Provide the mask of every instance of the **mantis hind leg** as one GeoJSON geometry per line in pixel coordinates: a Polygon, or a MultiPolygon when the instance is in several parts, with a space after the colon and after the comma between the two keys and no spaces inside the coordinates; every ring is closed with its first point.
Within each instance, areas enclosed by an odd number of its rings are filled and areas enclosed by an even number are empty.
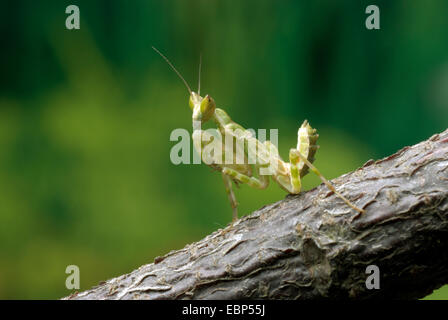
{"type": "MultiPolygon", "coordinates": [[[[305,165],[309,167],[311,171],[315,173],[327,187],[346,203],[348,206],[357,211],[364,214],[364,210],[357,207],[353,204],[335,189],[335,188],[318,170],[310,161],[297,150],[295,149],[291,149],[290,152],[290,160],[291,158],[291,153],[295,162],[296,161],[296,157],[298,158],[305,163],[305,165]]],[[[291,182],[294,178],[293,177],[292,162],[291,165],[291,182]]]]}

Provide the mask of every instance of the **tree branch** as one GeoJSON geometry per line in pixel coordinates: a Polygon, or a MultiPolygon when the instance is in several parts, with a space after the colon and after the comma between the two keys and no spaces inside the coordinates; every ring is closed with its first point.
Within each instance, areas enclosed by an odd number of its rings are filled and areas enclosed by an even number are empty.
{"type": "Polygon", "coordinates": [[[384,159],[367,162],[362,168],[333,180],[335,187],[358,206],[366,210],[365,214],[359,216],[323,185],[298,195],[289,195],[283,200],[267,206],[237,221],[234,225],[215,232],[198,242],[190,244],[181,250],[173,251],[132,272],[110,280],[82,293],[72,295],[66,299],[303,299],[328,298],[332,299],[359,298],[422,298],[448,281],[448,130],[412,147],[407,147],[384,159]],[[380,289],[367,289],[365,283],[367,276],[366,267],[373,264],[380,269],[380,289]]]}

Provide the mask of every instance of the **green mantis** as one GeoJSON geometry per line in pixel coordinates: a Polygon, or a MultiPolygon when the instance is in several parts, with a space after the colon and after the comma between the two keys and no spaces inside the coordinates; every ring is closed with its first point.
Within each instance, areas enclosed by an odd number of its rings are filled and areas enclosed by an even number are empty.
{"type": "Polygon", "coordinates": [[[262,142],[256,139],[252,133],[233,121],[223,109],[217,108],[214,99],[208,95],[200,96],[200,76],[201,62],[199,66],[199,76],[198,93],[192,91],[188,84],[178,71],[165,56],[153,47],[156,52],[164,59],[183,82],[189,93],[189,106],[192,110],[193,132],[192,138],[195,149],[201,156],[203,162],[221,173],[227,195],[233,211],[233,221],[238,220],[237,203],[233,189],[232,183],[238,184],[243,183],[257,189],[265,189],[269,184],[269,176],[283,189],[291,194],[297,194],[301,192],[301,180],[310,170],[316,174],[328,188],[346,203],[350,207],[360,213],[365,212],[353,204],[341,194],[334,187],[319,171],[312,163],[318,148],[317,142],[318,134],[305,119],[298,131],[298,143],[296,148],[291,148],[289,152],[289,162],[285,162],[279,155],[277,147],[269,141],[262,142]],[[221,137],[225,137],[225,143],[220,145],[221,150],[215,154],[212,160],[207,158],[205,151],[216,138],[208,132],[201,129],[201,125],[210,121],[214,122],[221,137]],[[241,151],[238,159],[238,145],[241,151]]]}

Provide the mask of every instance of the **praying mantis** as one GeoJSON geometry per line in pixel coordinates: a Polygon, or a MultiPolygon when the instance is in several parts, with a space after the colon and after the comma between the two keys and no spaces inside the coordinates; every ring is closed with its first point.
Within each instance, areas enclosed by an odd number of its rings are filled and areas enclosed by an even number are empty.
{"type": "MultiPolygon", "coordinates": [[[[221,173],[225,188],[233,213],[233,223],[238,219],[237,203],[233,189],[232,181],[236,185],[243,183],[257,189],[266,189],[269,184],[269,175],[282,189],[291,194],[299,194],[301,190],[301,180],[310,170],[316,174],[327,187],[350,207],[360,213],[365,211],[353,204],[340,193],[336,189],[320,172],[312,163],[318,148],[317,141],[318,137],[317,130],[311,127],[306,119],[298,130],[298,142],[296,148],[291,148],[289,152],[289,162],[285,162],[279,155],[277,147],[268,140],[264,142],[257,140],[252,133],[233,121],[223,109],[217,108],[214,99],[207,94],[203,98],[200,94],[200,88],[201,58],[199,65],[198,88],[197,92],[192,91],[187,82],[169,60],[156,48],[152,47],[168,64],[182,81],[189,92],[189,106],[192,111],[193,131],[192,139],[195,149],[201,156],[202,162],[221,173]],[[221,136],[229,137],[244,146],[243,162],[205,161],[203,154],[204,149],[213,141],[213,137],[207,132],[198,128],[197,123],[202,124],[212,120],[216,125],[221,136]],[[254,163],[247,160],[248,159],[256,159],[254,163]]],[[[235,146],[232,142],[229,148],[225,143],[222,147],[222,158],[231,153],[231,158],[235,161],[235,146]]]]}

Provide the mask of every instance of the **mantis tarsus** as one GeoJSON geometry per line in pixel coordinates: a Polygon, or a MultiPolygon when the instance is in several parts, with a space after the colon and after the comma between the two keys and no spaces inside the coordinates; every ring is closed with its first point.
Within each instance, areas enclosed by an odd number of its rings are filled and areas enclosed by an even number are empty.
{"type": "MultiPolygon", "coordinates": [[[[189,105],[193,113],[192,117],[193,123],[193,141],[196,151],[202,155],[202,151],[212,139],[207,132],[196,128],[194,123],[202,123],[213,121],[223,137],[230,136],[234,139],[244,143],[244,163],[226,163],[222,161],[206,164],[221,172],[225,187],[233,212],[233,221],[237,220],[238,216],[236,199],[232,187],[232,181],[236,184],[245,183],[254,188],[265,189],[269,184],[269,175],[276,181],[281,188],[292,194],[298,194],[301,190],[301,179],[311,170],[321,179],[324,184],[350,207],[360,213],[365,212],[353,204],[341,194],[334,187],[319,171],[312,163],[318,147],[317,142],[318,134],[305,119],[298,131],[298,143],[296,148],[291,148],[289,154],[289,163],[282,160],[275,145],[269,141],[261,142],[255,138],[241,126],[233,121],[223,109],[217,108],[214,99],[208,95],[200,96],[200,79],[201,61],[199,67],[198,93],[194,92],[182,76],[167,58],[159,50],[152,48],[163,58],[183,82],[189,93],[189,105]],[[266,158],[267,154],[269,158],[274,154],[275,170],[269,174],[262,174],[261,168],[266,168],[266,161],[259,161],[266,158]],[[247,161],[248,155],[255,155],[257,160],[253,164],[247,161]]],[[[223,148],[223,154],[234,151],[223,148]]]]}

